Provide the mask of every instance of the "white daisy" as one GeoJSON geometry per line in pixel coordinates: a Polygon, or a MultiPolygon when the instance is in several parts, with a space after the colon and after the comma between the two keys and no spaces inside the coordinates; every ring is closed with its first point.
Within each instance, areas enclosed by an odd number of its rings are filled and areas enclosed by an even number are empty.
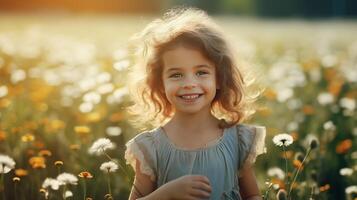
{"type": "Polygon", "coordinates": [[[112,127],[108,127],[106,130],[107,135],[112,136],[118,136],[122,133],[122,129],[120,127],[110,126],[112,127]]]}
{"type": "Polygon", "coordinates": [[[353,185],[348,187],[345,189],[346,194],[350,194],[357,193],[357,185],[353,185]]]}
{"type": "Polygon", "coordinates": [[[123,61],[119,61],[115,63],[114,63],[113,67],[117,70],[120,71],[124,70],[128,68],[130,64],[130,61],[128,60],[121,60],[123,61]]]}
{"type": "Polygon", "coordinates": [[[285,176],[285,174],[283,170],[278,167],[273,167],[269,169],[268,170],[267,172],[268,176],[273,177],[275,177],[281,180],[284,180],[285,176]]]}
{"type": "Polygon", "coordinates": [[[313,149],[316,148],[318,145],[318,141],[319,141],[316,135],[311,133],[310,134],[309,133],[303,141],[302,144],[307,148],[311,147],[309,148],[313,149]]]}
{"type": "Polygon", "coordinates": [[[12,71],[11,76],[11,82],[15,84],[25,79],[26,79],[26,72],[24,70],[20,69],[15,69],[17,70],[12,71]]]}
{"type": "Polygon", "coordinates": [[[58,190],[60,185],[61,185],[59,181],[56,179],[50,178],[46,178],[42,185],[43,188],[48,189],[46,188],[51,187],[51,189],[56,190],[58,190]]]}
{"type": "Polygon", "coordinates": [[[67,190],[65,193],[65,198],[68,198],[73,196],[73,193],[71,191],[67,190]]]}
{"type": "Polygon", "coordinates": [[[118,165],[114,162],[113,161],[109,161],[109,162],[102,163],[100,167],[100,171],[101,170],[107,173],[110,172],[114,172],[118,169],[118,165]]]}
{"type": "Polygon", "coordinates": [[[57,179],[60,183],[60,185],[64,185],[68,184],[77,185],[78,179],[77,177],[72,174],[68,173],[62,173],[57,176],[57,179]]]}
{"type": "Polygon", "coordinates": [[[293,143],[293,137],[291,135],[284,133],[280,134],[279,134],[273,137],[273,141],[275,145],[280,146],[288,146],[293,143]]]}
{"type": "Polygon", "coordinates": [[[322,92],[324,93],[320,93],[317,98],[318,102],[322,105],[325,105],[333,103],[334,99],[333,95],[331,93],[327,92],[322,92]]]}
{"type": "Polygon", "coordinates": [[[110,141],[109,139],[105,138],[101,138],[97,140],[96,140],[89,149],[89,154],[94,154],[99,155],[103,154],[103,152],[109,149],[113,149],[115,148],[115,144],[110,141]]]}
{"type": "Polygon", "coordinates": [[[277,190],[281,187],[280,186],[279,184],[273,184],[273,189],[277,190]]]}
{"type": "Polygon", "coordinates": [[[8,90],[7,86],[0,86],[0,98],[6,96],[8,94],[8,90]]]}
{"type": "Polygon", "coordinates": [[[14,169],[16,163],[15,162],[12,158],[6,155],[4,155],[0,154],[0,173],[2,174],[7,173],[11,171],[11,169],[14,169]]]}
{"type": "Polygon", "coordinates": [[[353,173],[353,169],[349,168],[341,168],[339,172],[340,172],[340,175],[345,176],[351,176],[353,173]]]}
{"type": "Polygon", "coordinates": [[[334,131],[336,128],[332,121],[328,121],[323,124],[323,128],[326,130],[334,131]]]}
{"type": "Polygon", "coordinates": [[[356,104],[355,100],[350,98],[344,97],[345,98],[341,98],[340,102],[339,102],[341,107],[342,107],[348,110],[352,110],[351,111],[355,109],[356,108],[356,104]]]}

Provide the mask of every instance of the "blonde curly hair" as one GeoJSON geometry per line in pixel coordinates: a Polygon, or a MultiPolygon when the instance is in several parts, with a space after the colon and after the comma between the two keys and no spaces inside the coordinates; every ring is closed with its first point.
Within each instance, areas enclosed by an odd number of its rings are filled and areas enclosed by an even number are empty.
{"type": "Polygon", "coordinates": [[[132,70],[130,79],[131,83],[130,88],[130,93],[134,104],[129,107],[129,112],[136,117],[130,121],[136,126],[142,128],[150,126],[154,127],[159,126],[172,117],[173,113],[173,109],[164,92],[162,77],[163,68],[162,59],[163,52],[181,45],[185,45],[198,50],[208,59],[215,64],[218,88],[216,95],[211,105],[211,111],[213,115],[225,122],[220,127],[229,127],[240,122],[255,112],[252,104],[258,95],[250,96],[246,95],[246,80],[244,80],[239,66],[234,58],[233,53],[220,29],[210,18],[204,11],[193,8],[177,8],[169,11],[161,18],[154,20],[132,38],[135,63],[132,70]]]}

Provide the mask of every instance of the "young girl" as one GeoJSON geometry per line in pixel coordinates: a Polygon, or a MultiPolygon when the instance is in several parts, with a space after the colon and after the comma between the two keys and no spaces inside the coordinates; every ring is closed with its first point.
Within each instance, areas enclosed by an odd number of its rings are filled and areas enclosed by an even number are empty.
{"type": "Polygon", "coordinates": [[[125,157],[135,170],[135,180],[130,196],[130,200],[137,199],[211,199],[215,200],[222,199],[261,199],[252,167],[257,155],[263,153],[264,147],[265,131],[264,127],[256,127],[239,124],[251,112],[245,90],[246,86],[240,71],[234,60],[230,49],[220,30],[203,11],[191,8],[172,10],[165,14],[163,18],[154,21],[135,37],[140,41],[137,51],[137,65],[145,75],[137,85],[139,95],[131,110],[136,112],[143,121],[158,126],[150,131],[142,132],[128,142],[125,157]]]}

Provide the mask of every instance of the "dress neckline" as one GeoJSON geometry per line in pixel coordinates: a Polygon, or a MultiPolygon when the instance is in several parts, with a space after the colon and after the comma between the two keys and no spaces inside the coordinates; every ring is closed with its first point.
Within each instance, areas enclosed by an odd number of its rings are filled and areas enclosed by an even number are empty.
{"type": "Polygon", "coordinates": [[[172,148],[180,151],[195,152],[205,150],[212,148],[214,148],[220,144],[223,140],[228,131],[231,127],[227,128],[224,128],[223,131],[222,136],[221,136],[218,138],[207,143],[204,147],[194,148],[193,149],[189,148],[185,148],[176,146],[169,138],[162,126],[161,125],[158,129],[161,135],[163,135],[165,139],[172,148]]]}

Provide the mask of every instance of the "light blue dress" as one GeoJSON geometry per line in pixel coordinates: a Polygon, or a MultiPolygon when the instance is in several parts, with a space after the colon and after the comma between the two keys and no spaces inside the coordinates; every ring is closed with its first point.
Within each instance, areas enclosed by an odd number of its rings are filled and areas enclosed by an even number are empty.
{"type": "Polygon", "coordinates": [[[239,185],[238,179],[239,175],[239,169],[247,163],[252,164],[255,160],[256,156],[265,152],[264,142],[265,138],[265,127],[243,125],[239,124],[228,128],[225,128],[222,137],[218,139],[213,143],[203,148],[191,150],[176,147],[169,139],[161,127],[145,132],[141,133],[132,139],[126,144],[127,148],[125,155],[128,164],[131,164],[135,170],[135,159],[139,160],[141,164],[140,169],[141,172],[150,176],[152,181],[155,181],[159,187],[170,181],[185,175],[205,175],[210,181],[212,190],[210,199],[214,200],[225,199],[235,199],[240,200],[239,185]]]}

